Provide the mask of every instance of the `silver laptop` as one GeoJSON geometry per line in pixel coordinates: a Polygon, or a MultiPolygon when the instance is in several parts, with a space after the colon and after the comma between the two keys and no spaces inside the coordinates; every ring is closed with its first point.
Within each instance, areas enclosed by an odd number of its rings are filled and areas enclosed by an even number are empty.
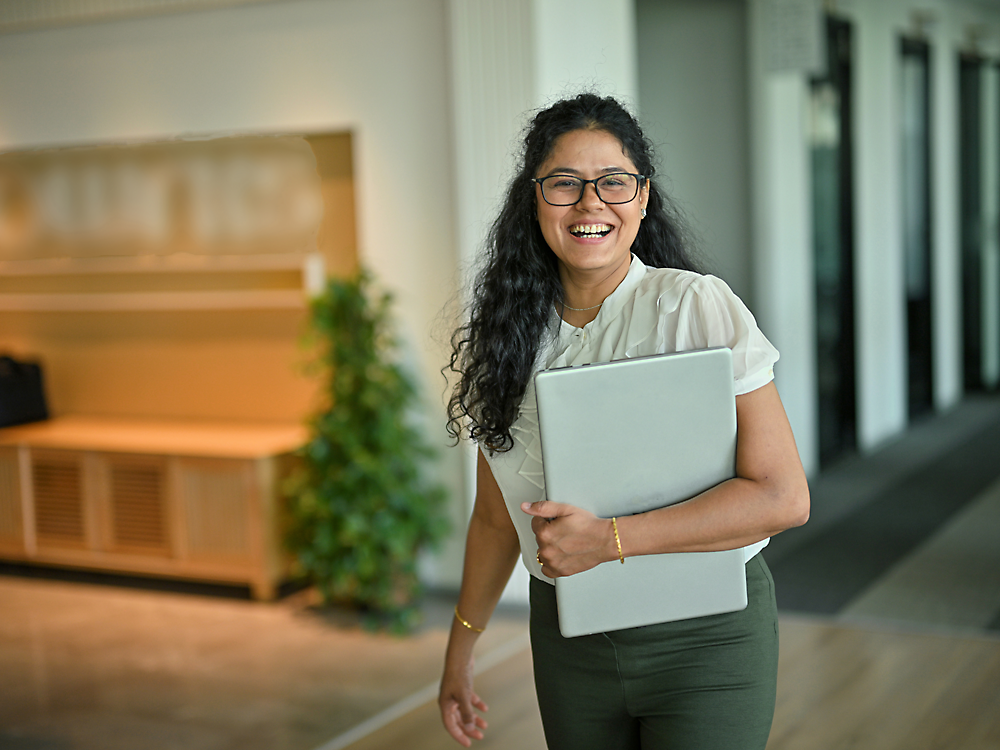
{"type": "MultiPolygon", "coordinates": [[[[731,350],[718,348],[540,371],[535,377],[546,493],[548,500],[576,505],[605,518],[635,514],[685,500],[735,475],[736,421],[731,350]]],[[[576,575],[555,579],[560,632],[569,637],[739,610],[747,606],[744,552],[740,549],[719,552],[677,553],[630,557],[623,566],[616,560],[576,575]]]]}

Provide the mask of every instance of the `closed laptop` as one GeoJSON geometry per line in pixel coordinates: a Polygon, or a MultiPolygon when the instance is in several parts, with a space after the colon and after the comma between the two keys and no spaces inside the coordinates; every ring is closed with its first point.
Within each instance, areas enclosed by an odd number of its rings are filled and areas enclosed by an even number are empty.
{"type": "MultiPolygon", "coordinates": [[[[540,371],[535,378],[547,500],[580,506],[604,518],[627,516],[684,501],[735,475],[736,420],[731,353],[726,347],[540,371]]],[[[579,574],[555,579],[561,634],[569,637],[739,610],[747,606],[744,552],[742,548],[720,552],[674,553],[629,557],[624,565],[611,561],[579,574]]]]}

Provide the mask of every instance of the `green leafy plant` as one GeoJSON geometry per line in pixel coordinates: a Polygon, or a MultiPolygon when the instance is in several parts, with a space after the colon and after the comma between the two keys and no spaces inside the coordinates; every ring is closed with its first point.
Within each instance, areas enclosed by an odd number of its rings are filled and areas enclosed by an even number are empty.
{"type": "Polygon", "coordinates": [[[325,406],[310,420],[311,440],[301,451],[301,462],[286,487],[289,509],[288,542],[303,572],[315,582],[325,603],[352,603],[367,613],[366,623],[405,632],[415,623],[421,586],[416,572],[419,552],[436,544],[448,530],[444,512],[445,490],[427,480],[422,467],[434,454],[408,419],[417,399],[413,383],[393,359],[398,344],[389,332],[390,295],[371,293],[371,276],[363,272],[350,279],[330,279],[324,294],[312,302],[311,338],[317,350],[316,362],[324,380],[325,406]]]}

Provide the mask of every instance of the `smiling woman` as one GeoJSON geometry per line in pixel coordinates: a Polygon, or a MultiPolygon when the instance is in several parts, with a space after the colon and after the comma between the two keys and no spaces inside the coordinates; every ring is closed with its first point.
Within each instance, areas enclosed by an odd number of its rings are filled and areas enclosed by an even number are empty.
{"type": "Polygon", "coordinates": [[[468,532],[462,586],[449,641],[439,701],[445,728],[465,747],[484,736],[486,705],[472,687],[472,647],[485,627],[519,555],[531,575],[531,631],[536,690],[548,747],[552,750],[735,748],[764,750],[770,729],[776,691],[777,621],[773,584],[761,553],[771,535],[805,522],[808,515],[808,490],[790,429],[772,379],[778,353],[759,330],[752,315],[722,280],[698,273],[687,255],[678,222],[657,187],[650,146],[637,122],[617,101],[584,93],[539,112],[528,127],[521,164],[486,241],[486,262],[474,288],[470,322],[455,333],[450,368],[460,375],[449,405],[449,428],[456,437],[463,433],[480,444],[476,500],[468,532]],[[736,476],[682,503],[627,517],[603,519],[572,505],[546,501],[532,376],[539,370],[723,345],[732,350],[737,431],[736,476]],[[553,580],[638,555],[726,549],[744,552],[749,605],[742,611],[573,638],[560,636],[553,580]]]}

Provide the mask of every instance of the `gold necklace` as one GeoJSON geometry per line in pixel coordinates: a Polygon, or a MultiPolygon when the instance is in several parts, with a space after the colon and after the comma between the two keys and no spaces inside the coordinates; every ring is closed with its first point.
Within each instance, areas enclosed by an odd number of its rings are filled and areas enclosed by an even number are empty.
{"type": "Polygon", "coordinates": [[[573,311],[588,311],[603,306],[603,301],[593,306],[583,308],[579,308],[571,307],[565,304],[565,302],[560,300],[560,304],[566,309],[573,311]]]}

